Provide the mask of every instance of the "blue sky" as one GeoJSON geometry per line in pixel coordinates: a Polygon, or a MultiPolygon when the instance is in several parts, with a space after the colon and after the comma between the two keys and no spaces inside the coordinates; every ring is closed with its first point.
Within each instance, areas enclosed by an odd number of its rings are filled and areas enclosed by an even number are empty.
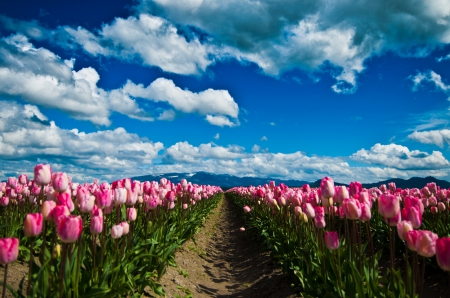
{"type": "Polygon", "coordinates": [[[50,163],[55,171],[67,171],[76,181],[88,181],[94,178],[109,181],[120,178],[147,174],[202,171],[241,176],[273,177],[313,181],[328,175],[341,182],[377,182],[385,179],[433,176],[449,180],[450,34],[450,4],[446,1],[311,1],[189,0],[180,5],[175,0],[139,1],[17,1],[0,2],[0,178],[31,172],[35,163],[50,163]]]}

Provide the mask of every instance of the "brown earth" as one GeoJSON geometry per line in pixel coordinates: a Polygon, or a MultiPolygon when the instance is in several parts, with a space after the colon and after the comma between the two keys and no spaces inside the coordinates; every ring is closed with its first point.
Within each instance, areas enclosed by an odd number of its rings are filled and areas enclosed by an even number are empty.
{"type": "Polygon", "coordinates": [[[262,250],[260,241],[249,231],[240,232],[239,228],[245,226],[236,206],[225,198],[213,212],[200,231],[195,237],[195,241],[189,240],[176,253],[175,260],[179,267],[169,267],[160,281],[166,292],[167,297],[262,297],[284,297],[289,298],[298,297],[299,289],[291,286],[292,282],[288,276],[282,273],[277,262],[272,259],[267,251],[262,250]]]}

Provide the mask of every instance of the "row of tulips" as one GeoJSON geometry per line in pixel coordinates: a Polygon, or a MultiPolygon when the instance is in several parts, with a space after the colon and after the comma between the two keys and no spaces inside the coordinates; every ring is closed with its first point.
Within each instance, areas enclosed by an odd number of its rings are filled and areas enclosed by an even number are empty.
{"type": "Polygon", "coordinates": [[[247,188],[239,187],[228,190],[226,196],[242,207],[250,226],[256,229],[265,240],[286,271],[290,272],[300,282],[304,297],[422,297],[426,264],[437,270],[450,271],[450,239],[449,214],[450,190],[441,189],[431,182],[421,189],[404,189],[396,188],[394,183],[365,190],[359,182],[353,182],[348,186],[335,186],[332,178],[325,177],[318,188],[312,188],[308,185],[298,188],[289,188],[282,184],[277,186],[272,182],[268,185],[247,188]],[[385,256],[389,256],[389,266],[379,266],[380,259],[385,256]],[[402,262],[396,256],[403,256],[402,262]]]}
{"type": "Polygon", "coordinates": [[[174,263],[173,253],[176,248],[193,236],[208,214],[217,204],[223,194],[219,187],[194,185],[183,179],[181,183],[175,184],[163,178],[160,182],[146,182],[132,181],[127,178],[110,183],[96,181],[82,184],[72,182],[69,176],[63,172],[52,173],[50,165],[39,164],[34,169],[34,179],[30,180],[24,175],[9,178],[7,182],[0,183],[0,262],[5,268],[2,294],[5,298],[6,287],[16,297],[71,297],[140,297],[147,286],[156,294],[164,296],[164,291],[157,281],[164,273],[166,266],[174,263]],[[28,287],[24,288],[25,277],[21,282],[19,288],[15,290],[7,284],[8,265],[18,259],[29,261],[28,287]]]}

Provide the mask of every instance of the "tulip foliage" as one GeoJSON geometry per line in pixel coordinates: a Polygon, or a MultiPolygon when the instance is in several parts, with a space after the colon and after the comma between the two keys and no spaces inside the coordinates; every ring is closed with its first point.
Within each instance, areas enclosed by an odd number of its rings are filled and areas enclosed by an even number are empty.
{"type": "Polygon", "coordinates": [[[298,188],[290,188],[283,184],[277,186],[272,182],[268,185],[247,188],[239,187],[228,190],[226,196],[240,206],[247,221],[246,230],[254,230],[263,238],[286,272],[291,273],[301,286],[303,297],[423,297],[423,283],[426,267],[436,270],[450,271],[450,216],[449,211],[450,191],[437,187],[433,182],[421,189],[404,189],[396,188],[394,183],[365,190],[359,182],[353,182],[348,186],[335,186],[332,178],[325,177],[318,188],[312,188],[308,185],[298,188]]]}
{"type": "Polygon", "coordinates": [[[160,182],[141,182],[124,179],[110,183],[96,181],[82,184],[72,182],[66,173],[52,173],[50,165],[37,165],[34,170],[34,179],[29,181],[25,174],[15,178],[9,178],[7,183],[0,183],[0,263],[5,265],[5,280],[1,283],[4,297],[6,288],[16,297],[67,297],[140,297],[146,287],[158,295],[164,295],[164,291],[158,280],[165,272],[167,265],[174,264],[174,250],[195,234],[209,213],[218,203],[223,195],[219,187],[192,184],[183,179],[181,183],[175,184],[163,178],[160,182]],[[16,291],[6,283],[8,265],[18,259],[29,261],[28,288],[23,288],[25,277],[16,291]]]}

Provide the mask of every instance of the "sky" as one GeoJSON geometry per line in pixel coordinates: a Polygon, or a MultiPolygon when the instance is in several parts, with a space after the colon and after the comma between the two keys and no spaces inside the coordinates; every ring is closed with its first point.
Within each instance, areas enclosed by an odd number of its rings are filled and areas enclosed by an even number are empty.
{"type": "Polygon", "coordinates": [[[75,182],[88,182],[95,178],[105,181],[150,174],[206,172],[239,176],[269,177],[313,181],[328,176],[341,183],[356,181],[367,183],[389,179],[432,176],[446,180],[450,180],[450,66],[450,3],[446,0],[382,0],[378,1],[314,0],[299,1],[287,0],[185,0],[151,0],[119,1],[18,0],[0,2],[0,180],[24,173],[31,175],[36,164],[49,162],[54,172],[67,172],[75,182]]]}

